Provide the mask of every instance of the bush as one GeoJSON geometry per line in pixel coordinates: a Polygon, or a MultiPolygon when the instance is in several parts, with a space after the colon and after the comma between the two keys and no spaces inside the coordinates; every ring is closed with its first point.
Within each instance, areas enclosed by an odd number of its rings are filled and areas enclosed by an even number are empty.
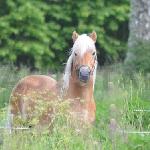
{"type": "Polygon", "coordinates": [[[64,63],[68,54],[68,50],[72,45],[71,33],[76,30],[80,33],[87,32],[96,31],[98,35],[97,47],[98,49],[99,61],[102,65],[106,60],[111,62],[120,58],[124,55],[125,51],[125,44],[128,35],[127,28],[128,17],[129,7],[128,0],[122,1],[113,1],[105,2],[104,0],[100,0],[91,2],[85,1],[71,1],[65,0],[61,1],[57,1],[25,0],[1,0],[0,21],[0,59],[7,63],[9,61],[17,64],[23,63],[23,64],[37,68],[45,68],[58,69],[62,67],[60,64],[64,63]]]}
{"type": "Polygon", "coordinates": [[[125,62],[125,66],[128,71],[130,72],[137,71],[146,72],[150,72],[150,46],[149,42],[145,41],[138,41],[136,43],[133,47],[129,48],[129,52],[127,58],[125,62]]]}

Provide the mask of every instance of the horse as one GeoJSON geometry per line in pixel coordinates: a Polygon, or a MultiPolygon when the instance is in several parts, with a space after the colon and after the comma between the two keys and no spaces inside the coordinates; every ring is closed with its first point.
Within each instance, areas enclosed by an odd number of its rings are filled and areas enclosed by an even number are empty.
{"type": "MultiPolygon", "coordinates": [[[[95,43],[97,38],[97,34],[94,30],[92,33],[88,35],[84,34],[80,35],[76,32],[73,32],[72,38],[74,43],[73,48],[72,46],[71,54],[67,62],[63,79],[64,79],[64,86],[63,88],[66,94],[66,97],[70,99],[71,100],[73,100],[71,105],[73,114],[80,114],[81,120],[84,120],[85,122],[92,123],[95,119],[95,115],[96,107],[93,94],[94,92],[94,88],[96,76],[97,62],[97,57],[95,43]],[[83,101],[85,102],[83,104],[82,100],[83,101]]],[[[76,116],[79,117],[79,115],[76,116]]]]}
{"type": "MultiPolygon", "coordinates": [[[[66,65],[64,74],[63,79],[63,84],[61,90],[60,90],[58,82],[54,79],[49,76],[43,75],[30,75],[25,77],[19,81],[13,89],[11,93],[10,100],[10,105],[9,120],[8,126],[13,126],[15,120],[14,118],[20,115],[22,119],[28,120],[30,118],[34,118],[34,114],[32,117],[32,113],[36,108],[37,99],[42,100],[39,107],[43,107],[41,105],[50,101],[50,102],[57,101],[60,95],[62,99],[67,99],[70,103],[70,112],[75,118],[79,118],[84,121],[88,123],[92,123],[95,119],[95,114],[96,108],[93,94],[96,75],[97,63],[97,57],[95,44],[97,37],[96,32],[94,31],[88,35],[84,34],[79,35],[75,30],[72,35],[73,43],[74,43],[70,53],[70,55],[66,65]]],[[[41,115],[38,123],[42,125],[49,123],[51,119],[51,115],[47,115],[53,113],[51,108],[46,109],[41,115]]]]}

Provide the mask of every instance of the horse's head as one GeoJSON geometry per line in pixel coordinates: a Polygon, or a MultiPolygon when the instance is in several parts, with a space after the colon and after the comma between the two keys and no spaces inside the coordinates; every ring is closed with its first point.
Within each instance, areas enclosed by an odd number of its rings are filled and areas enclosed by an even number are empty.
{"type": "Polygon", "coordinates": [[[83,85],[87,84],[90,80],[90,79],[94,79],[91,77],[94,77],[97,62],[97,58],[95,45],[96,39],[97,37],[96,32],[93,31],[91,34],[87,35],[86,34],[78,35],[74,30],[72,37],[74,44],[72,50],[72,64],[71,68],[72,74],[77,82],[78,80],[80,84],[83,85]]]}

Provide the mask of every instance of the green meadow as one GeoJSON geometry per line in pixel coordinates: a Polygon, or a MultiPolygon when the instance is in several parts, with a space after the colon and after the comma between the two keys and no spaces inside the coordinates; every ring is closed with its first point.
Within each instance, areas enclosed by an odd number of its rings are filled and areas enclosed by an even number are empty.
{"type": "MultiPolygon", "coordinates": [[[[8,107],[10,94],[12,89],[19,80],[23,77],[29,74],[48,74],[48,72],[31,72],[26,68],[18,69],[14,67],[10,66],[0,66],[0,135],[0,149],[3,150],[72,150],[150,150],[150,135],[148,132],[150,129],[150,74],[135,73],[130,76],[122,69],[121,65],[115,65],[113,66],[107,66],[103,68],[98,69],[94,94],[96,103],[96,121],[91,125],[84,125],[77,121],[73,120],[65,110],[68,105],[66,101],[59,103],[58,105],[60,111],[57,113],[51,131],[44,130],[40,131],[35,129],[24,130],[20,130],[14,131],[10,134],[7,129],[1,128],[6,126],[7,119],[8,107]]],[[[60,78],[60,74],[56,75],[52,75],[57,79],[60,78]]]]}

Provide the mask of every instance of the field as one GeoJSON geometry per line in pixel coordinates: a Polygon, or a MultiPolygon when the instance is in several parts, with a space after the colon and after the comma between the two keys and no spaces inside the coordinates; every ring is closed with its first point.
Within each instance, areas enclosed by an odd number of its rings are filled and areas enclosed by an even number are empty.
{"type": "MultiPolygon", "coordinates": [[[[150,74],[144,75],[140,73],[136,73],[129,77],[124,73],[119,65],[114,66],[102,68],[97,72],[97,76],[95,88],[95,97],[97,110],[96,111],[96,119],[95,123],[91,126],[81,125],[77,122],[73,122],[62,108],[59,113],[56,117],[51,133],[47,132],[48,131],[39,132],[36,130],[19,131],[9,134],[7,130],[0,129],[0,149],[5,150],[14,150],[18,149],[25,150],[150,150],[150,134],[146,133],[138,133],[141,131],[150,131],[150,91],[150,74]],[[144,111],[138,111],[140,110],[146,110],[144,111]]],[[[6,125],[7,119],[7,114],[8,104],[10,93],[15,84],[18,80],[27,75],[31,74],[27,68],[23,68],[19,70],[16,68],[8,66],[0,66],[0,126],[2,127],[6,125]]],[[[41,72],[34,72],[34,74],[41,74],[41,72]]],[[[61,75],[54,75],[56,79],[61,75]]],[[[43,74],[48,74],[47,72],[43,72],[43,74]]],[[[68,104],[62,104],[63,106],[68,104]]]]}

